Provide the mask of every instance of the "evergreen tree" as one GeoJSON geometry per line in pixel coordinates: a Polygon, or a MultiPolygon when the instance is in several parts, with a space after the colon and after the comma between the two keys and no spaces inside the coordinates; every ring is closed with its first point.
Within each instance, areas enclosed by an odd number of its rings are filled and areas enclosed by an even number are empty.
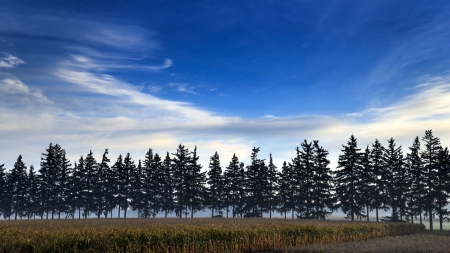
{"type": "Polygon", "coordinates": [[[344,154],[339,155],[338,165],[337,169],[334,173],[334,177],[337,199],[339,208],[353,221],[355,217],[364,215],[361,202],[362,194],[363,194],[361,185],[359,180],[361,171],[361,156],[360,149],[357,148],[357,140],[352,134],[347,144],[347,146],[343,145],[342,153],[344,154]]]}
{"type": "Polygon", "coordinates": [[[267,172],[268,186],[266,189],[267,193],[266,194],[268,202],[268,206],[269,216],[270,220],[272,217],[272,211],[276,211],[276,208],[278,204],[277,192],[279,191],[279,175],[277,171],[277,167],[274,165],[273,161],[272,154],[270,154],[269,161],[269,163],[267,167],[267,172]]]}
{"type": "MultiPolygon", "coordinates": [[[[122,166],[122,159],[120,155],[120,160],[116,161],[114,165],[110,167],[110,166],[103,166],[104,179],[103,183],[104,195],[103,193],[105,204],[104,206],[105,210],[105,216],[107,217],[109,211],[110,218],[114,218],[112,213],[114,209],[118,206],[117,195],[118,197],[118,180],[117,165],[118,167],[122,166]]],[[[107,164],[109,162],[109,158],[107,164]]]]}
{"type": "Polygon", "coordinates": [[[281,172],[279,175],[279,186],[278,201],[279,203],[278,210],[282,215],[284,212],[284,217],[286,220],[287,212],[292,211],[292,217],[294,214],[295,202],[294,198],[296,193],[295,180],[293,167],[291,164],[287,164],[284,160],[281,172]]]}
{"type": "Polygon", "coordinates": [[[161,164],[157,164],[155,160],[157,153],[154,158],[152,149],[149,149],[145,157],[143,169],[143,177],[141,178],[142,182],[142,193],[143,191],[142,200],[142,212],[141,217],[148,217],[152,216],[153,218],[156,214],[158,209],[158,200],[157,198],[159,187],[158,170],[161,164]]]}
{"type": "Polygon", "coordinates": [[[101,163],[98,163],[96,167],[97,168],[96,172],[93,177],[94,177],[93,197],[92,202],[94,207],[93,209],[96,216],[100,218],[103,213],[106,217],[108,211],[107,208],[107,202],[106,204],[107,198],[107,174],[110,169],[109,165],[110,159],[107,157],[108,153],[108,149],[105,149],[102,159],[101,163]]]}
{"type": "Polygon", "coordinates": [[[372,203],[376,202],[375,201],[375,197],[374,195],[376,191],[375,184],[375,176],[373,170],[373,166],[370,158],[371,152],[368,145],[362,154],[361,159],[361,172],[360,176],[361,184],[362,188],[361,189],[363,197],[361,202],[366,208],[365,215],[368,222],[370,219],[369,214],[372,209],[373,211],[372,203]]]}
{"type": "Polygon", "coordinates": [[[371,196],[372,202],[372,208],[374,208],[376,212],[376,219],[379,223],[379,210],[381,209],[386,211],[385,201],[386,192],[384,178],[385,170],[386,168],[383,156],[384,152],[384,148],[378,140],[376,139],[372,145],[372,149],[370,155],[370,162],[372,170],[373,176],[372,182],[374,183],[371,196]]]}
{"type": "Polygon", "coordinates": [[[408,205],[412,217],[419,215],[420,224],[422,224],[422,214],[424,210],[424,206],[425,200],[424,198],[426,189],[426,175],[423,164],[420,154],[420,144],[419,137],[416,137],[411,147],[409,148],[410,152],[407,156],[407,163],[411,174],[410,181],[411,190],[409,196],[409,201],[408,205]]]}
{"type": "Polygon", "coordinates": [[[164,160],[162,164],[162,172],[161,176],[158,180],[160,187],[160,195],[161,193],[160,202],[160,208],[164,213],[166,219],[168,214],[168,213],[172,213],[175,208],[175,201],[174,203],[175,194],[174,192],[175,186],[173,178],[172,161],[169,155],[168,151],[164,160]]]}
{"type": "Polygon", "coordinates": [[[209,186],[208,197],[208,206],[211,210],[211,217],[213,217],[215,211],[219,211],[219,215],[222,204],[223,198],[224,180],[222,174],[222,169],[220,163],[220,159],[217,151],[213,156],[211,156],[209,165],[208,178],[207,182],[209,186]]]}
{"type": "Polygon", "coordinates": [[[191,218],[193,218],[194,213],[198,211],[204,210],[205,202],[206,202],[205,198],[207,194],[205,185],[206,181],[206,172],[201,172],[202,166],[198,162],[199,157],[197,155],[197,148],[195,147],[188,165],[187,177],[188,185],[187,197],[191,211],[191,218]]]}
{"type": "Polygon", "coordinates": [[[313,193],[314,185],[313,177],[314,177],[313,150],[312,142],[308,143],[306,139],[300,144],[302,148],[298,152],[298,156],[297,158],[299,161],[295,163],[296,167],[296,171],[300,174],[296,175],[303,178],[300,190],[301,201],[302,201],[304,205],[304,209],[300,208],[298,211],[301,215],[308,218],[312,218],[312,213],[314,197],[313,193]]]}
{"type": "Polygon", "coordinates": [[[402,163],[401,160],[401,156],[402,152],[401,147],[396,148],[395,140],[391,137],[388,141],[388,147],[384,149],[384,155],[383,155],[386,168],[384,172],[384,181],[386,185],[386,198],[385,200],[387,204],[391,209],[392,213],[392,218],[395,222],[399,216],[397,211],[400,199],[398,194],[398,183],[399,179],[398,170],[402,163]]]}
{"type": "Polygon", "coordinates": [[[176,153],[173,153],[172,165],[171,165],[173,173],[173,178],[172,180],[174,193],[175,207],[175,211],[178,217],[182,219],[183,211],[187,216],[187,209],[189,205],[189,200],[187,195],[189,183],[188,178],[189,163],[191,158],[189,152],[187,148],[180,144],[178,148],[176,153]]]}
{"type": "Polygon", "coordinates": [[[8,197],[7,199],[8,191],[7,172],[5,171],[4,164],[1,164],[0,167],[0,215],[3,215],[8,206],[7,203],[8,197]]]}
{"type": "Polygon", "coordinates": [[[98,169],[98,164],[93,156],[92,150],[90,151],[86,157],[84,161],[84,169],[82,185],[83,189],[83,195],[82,195],[84,211],[83,212],[85,220],[89,216],[91,212],[94,213],[96,212],[96,206],[94,202],[93,203],[94,197],[94,189],[96,182],[95,183],[96,176],[98,169]]]}
{"type": "MultiPolygon", "coordinates": [[[[115,205],[113,206],[117,206],[118,210],[118,218],[120,218],[120,214],[121,206],[122,206],[124,202],[128,202],[125,195],[127,187],[125,184],[126,184],[127,179],[126,177],[125,166],[123,162],[122,155],[119,155],[114,165],[113,164],[113,169],[114,173],[116,176],[114,180],[115,186],[115,191],[117,194],[116,198],[114,199],[115,205]]],[[[128,204],[125,205],[128,206],[128,204]]]]}
{"type": "Polygon", "coordinates": [[[251,160],[251,164],[247,166],[246,177],[246,198],[244,210],[249,213],[252,217],[262,217],[262,213],[268,210],[265,210],[266,205],[267,197],[265,190],[268,185],[267,174],[267,166],[265,166],[264,161],[258,158],[257,156],[260,149],[255,147],[252,149],[251,160]]]}
{"type": "Polygon", "coordinates": [[[46,152],[41,154],[41,161],[38,178],[41,183],[39,189],[39,195],[41,199],[41,220],[43,217],[45,211],[46,215],[46,219],[48,219],[50,211],[51,211],[53,219],[56,205],[55,203],[57,190],[56,189],[56,170],[56,155],[52,144],[51,142],[49,146],[46,150],[46,152]]]}
{"type": "Polygon", "coordinates": [[[37,194],[38,190],[38,184],[37,177],[34,170],[34,166],[32,164],[29,169],[29,172],[27,176],[27,202],[26,200],[27,205],[26,210],[27,208],[27,215],[28,219],[35,216],[38,212],[39,204],[39,199],[37,194]]]}
{"type": "Polygon", "coordinates": [[[132,187],[131,183],[133,171],[135,171],[136,167],[134,161],[130,155],[130,153],[127,153],[126,157],[124,158],[123,165],[123,170],[120,172],[119,170],[119,181],[122,186],[121,187],[119,191],[119,193],[122,197],[120,203],[119,201],[119,206],[123,209],[124,213],[124,218],[126,218],[127,211],[130,206],[129,200],[132,196],[132,187]]]}
{"type": "Polygon", "coordinates": [[[138,165],[132,173],[131,176],[130,184],[131,196],[131,201],[130,205],[132,209],[133,210],[137,210],[138,212],[138,218],[141,218],[142,212],[144,209],[144,195],[143,188],[144,182],[143,184],[144,178],[144,170],[142,165],[141,160],[138,160],[138,165]]]}
{"type": "Polygon", "coordinates": [[[424,208],[426,212],[429,216],[429,229],[433,231],[433,213],[435,208],[436,194],[436,176],[438,169],[438,160],[439,152],[441,149],[440,142],[439,138],[433,136],[432,130],[426,130],[425,135],[422,140],[426,148],[421,152],[421,156],[425,171],[426,179],[424,202],[424,208]]]}
{"type": "Polygon", "coordinates": [[[72,174],[70,178],[70,191],[69,195],[71,205],[73,210],[72,211],[74,215],[76,208],[78,211],[78,219],[82,218],[81,217],[81,210],[85,208],[84,203],[85,205],[85,202],[83,198],[84,194],[85,166],[85,162],[83,157],[82,155],[78,161],[78,164],[74,163],[74,168],[72,174]]]}
{"type": "Polygon", "coordinates": [[[56,195],[55,198],[56,209],[58,214],[58,219],[60,219],[62,213],[67,213],[69,210],[68,202],[67,198],[69,190],[69,176],[71,168],[69,167],[71,166],[70,162],[66,157],[66,152],[58,143],[53,146],[56,161],[55,166],[55,171],[56,175],[54,178],[56,195]]]}
{"type": "Polygon", "coordinates": [[[444,148],[439,151],[438,158],[438,165],[436,173],[436,180],[435,184],[436,190],[436,213],[439,217],[440,227],[440,231],[444,230],[443,229],[443,218],[449,215],[450,213],[445,207],[450,203],[449,199],[450,187],[449,183],[450,181],[450,157],[448,148],[444,148]]]}
{"type": "Polygon", "coordinates": [[[10,173],[9,181],[8,182],[9,192],[11,193],[12,201],[12,211],[14,214],[14,218],[16,221],[19,216],[21,218],[26,216],[26,205],[27,183],[26,185],[27,177],[27,169],[25,165],[22,160],[22,156],[20,155],[15,163],[13,168],[10,173]]]}
{"type": "Polygon", "coordinates": [[[224,173],[227,180],[226,189],[227,195],[228,205],[230,205],[232,209],[232,215],[234,219],[238,213],[239,208],[242,208],[243,201],[242,197],[244,189],[243,188],[243,181],[245,180],[245,176],[239,165],[239,161],[238,157],[234,154],[229,164],[226,168],[224,173]]]}
{"type": "Polygon", "coordinates": [[[329,153],[323,147],[319,145],[319,141],[315,140],[313,145],[314,151],[312,161],[313,159],[314,173],[313,177],[314,185],[314,199],[313,203],[314,207],[313,215],[318,219],[325,219],[325,217],[332,213],[335,208],[336,197],[333,194],[333,182],[332,173],[329,167],[330,162],[327,157],[329,153]]]}

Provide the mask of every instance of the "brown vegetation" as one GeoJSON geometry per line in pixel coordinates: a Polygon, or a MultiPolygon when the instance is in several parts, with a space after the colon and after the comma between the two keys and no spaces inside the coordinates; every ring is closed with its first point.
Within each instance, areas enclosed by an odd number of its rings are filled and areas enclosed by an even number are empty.
{"type": "Polygon", "coordinates": [[[343,253],[358,252],[368,253],[385,252],[408,253],[422,253],[435,252],[437,253],[450,252],[450,231],[446,231],[440,232],[428,230],[417,234],[398,236],[393,236],[374,238],[366,240],[352,242],[336,243],[318,244],[285,248],[274,252],[277,253],[321,253],[336,252],[343,253]]]}
{"type": "Polygon", "coordinates": [[[424,230],[423,225],[384,223],[360,222],[312,221],[249,219],[191,219],[187,220],[173,219],[104,219],[98,220],[22,221],[6,221],[0,222],[0,252],[196,252],[244,252],[271,251],[290,246],[318,243],[343,242],[366,239],[380,236],[412,234],[424,230]]]}

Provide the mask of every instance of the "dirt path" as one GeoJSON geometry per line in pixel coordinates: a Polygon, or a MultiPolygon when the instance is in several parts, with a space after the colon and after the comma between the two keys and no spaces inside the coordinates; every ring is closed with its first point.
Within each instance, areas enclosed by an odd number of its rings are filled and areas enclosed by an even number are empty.
{"type": "Polygon", "coordinates": [[[321,253],[332,252],[397,252],[401,253],[403,252],[407,253],[450,252],[450,231],[438,232],[432,232],[426,231],[426,232],[419,234],[404,236],[394,236],[371,239],[362,241],[341,243],[320,244],[298,247],[288,248],[281,250],[275,252],[278,253],[282,253],[287,252],[291,253],[304,252],[319,252],[321,253]]]}

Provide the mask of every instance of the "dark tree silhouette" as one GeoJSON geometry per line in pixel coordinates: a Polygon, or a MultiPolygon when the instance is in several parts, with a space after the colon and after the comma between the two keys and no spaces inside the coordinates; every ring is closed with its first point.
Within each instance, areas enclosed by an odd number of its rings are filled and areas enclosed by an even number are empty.
{"type": "Polygon", "coordinates": [[[334,173],[335,177],[336,193],[339,208],[346,214],[347,214],[352,221],[355,219],[355,216],[363,216],[362,203],[361,199],[363,195],[360,178],[361,168],[361,156],[360,149],[357,148],[357,140],[352,134],[347,144],[347,146],[343,145],[342,153],[344,154],[339,155],[338,165],[337,169],[334,173]]]}
{"type": "Polygon", "coordinates": [[[180,144],[177,150],[177,152],[172,154],[174,156],[172,160],[172,164],[173,178],[172,180],[175,197],[176,206],[175,211],[178,217],[181,219],[184,211],[186,216],[188,212],[189,200],[187,194],[188,189],[189,185],[188,177],[189,163],[191,158],[190,155],[189,150],[180,144]]]}
{"type": "Polygon", "coordinates": [[[248,216],[253,217],[262,217],[262,213],[266,211],[267,201],[267,195],[265,190],[268,186],[267,171],[267,167],[264,163],[264,160],[258,158],[257,156],[260,149],[255,147],[252,149],[251,160],[251,164],[247,166],[245,190],[246,190],[246,198],[244,210],[245,212],[249,212],[248,216]]]}
{"type": "Polygon", "coordinates": [[[26,188],[27,193],[26,198],[27,196],[26,204],[27,202],[26,210],[28,220],[32,217],[35,218],[35,215],[38,214],[39,203],[39,199],[37,194],[39,187],[39,186],[36,174],[34,170],[34,166],[32,164],[29,169],[29,172],[27,176],[27,190],[26,188]]]}
{"type": "Polygon", "coordinates": [[[411,176],[410,179],[410,192],[408,197],[409,199],[408,204],[411,216],[413,221],[413,217],[419,215],[420,224],[422,224],[422,214],[424,210],[424,205],[425,201],[424,199],[426,188],[426,175],[421,157],[420,156],[420,142],[418,137],[416,137],[411,147],[409,148],[410,152],[407,156],[407,162],[411,176]]]}
{"type": "Polygon", "coordinates": [[[450,157],[448,148],[447,147],[440,150],[438,156],[438,165],[436,173],[435,185],[436,193],[436,213],[439,217],[440,227],[440,231],[444,230],[442,225],[444,217],[450,214],[450,213],[445,207],[450,203],[449,199],[450,187],[449,183],[450,181],[450,157]]]}
{"type": "Polygon", "coordinates": [[[267,208],[269,212],[269,217],[271,220],[272,216],[272,211],[276,211],[276,207],[278,204],[277,192],[279,191],[279,184],[278,186],[279,180],[279,175],[277,171],[277,167],[274,165],[273,161],[272,154],[270,154],[269,159],[269,163],[267,167],[267,183],[266,194],[268,202],[267,204],[267,208]]]}
{"type": "Polygon", "coordinates": [[[172,165],[172,161],[169,155],[168,151],[164,160],[162,164],[162,172],[160,180],[160,195],[161,193],[160,202],[160,208],[164,213],[166,219],[168,215],[168,213],[172,213],[175,208],[174,197],[175,199],[174,189],[175,187],[173,177],[172,165]]]}
{"type": "Polygon", "coordinates": [[[223,202],[224,190],[224,179],[222,173],[222,169],[220,164],[220,160],[219,156],[217,152],[210,158],[209,170],[207,173],[208,176],[207,183],[209,185],[208,198],[208,206],[211,210],[211,217],[214,217],[214,211],[220,211],[220,208],[224,205],[220,202],[223,202]]]}
{"type": "Polygon", "coordinates": [[[439,138],[433,136],[432,130],[426,130],[425,135],[422,140],[426,148],[421,152],[422,163],[423,162],[427,180],[425,187],[426,190],[424,198],[424,206],[425,210],[429,216],[429,229],[433,231],[433,212],[436,207],[435,203],[436,199],[436,176],[438,169],[439,165],[438,160],[439,152],[441,149],[440,142],[439,138]]]}
{"type": "Polygon", "coordinates": [[[277,211],[284,215],[284,217],[286,220],[287,212],[292,211],[292,218],[294,218],[295,199],[296,189],[295,184],[295,180],[293,167],[291,164],[287,164],[285,160],[283,163],[282,169],[279,175],[279,184],[278,201],[279,205],[277,211]]]}
{"type": "Polygon", "coordinates": [[[14,214],[14,218],[16,221],[19,216],[21,218],[26,216],[26,207],[27,183],[26,185],[27,177],[27,169],[25,165],[22,160],[22,156],[20,154],[17,160],[14,165],[13,169],[11,170],[8,182],[9,192],[11,193],[12,205],[12,211],[14,214]]]}
{"type": "Polygon", "coordinates": [[[187,179],[188,185],[186,194],[188,205],[190,209],[191,218],[193,218],[195,212],[199,211],[204,210],[206,199],[207,191],[205,187],[206,179],[206,172],[201,172],[202,166],[198,162],[199,158],[197,155],[197,147],[195,147],[193,153],[192,151],[192,156],[189,161],[187,175],[187,179]]]}
{"type": "Polygon", "coordinates": [[[372,145],[372,149],[370,155],[370,162],[372,170],[372,180],[373,186],[372,193],[371,197],[372,201],[371,203],[376,212],[376,217],[377,223],[379,220],[379,210],[381,209],[387,211],[385,200],[386,192],[384,179],[385,167],[385,163],[383,158],[384,148],[378,140],[377,138],[372,145]]]}
{"type": "Polygon", "coordinates": [[[0,167],[0,215],[3,215],[4,218],[8,217],[5,215],[8,213],[9,203],[10,202],[9,193],[8,180],[9,176],[7,172],[5,171],[4,164],[1,164],[0,167]]]}
{"type": "Polygon", "coordinates": [[[95,159],[91,150],[86,157],[84,161],[84,170],[82,184],[82,196],[84,211],[83,209],[84,218],[87,218],[91,212],[95,214],[95,203],[93,202],[94,196],[94,187],[97,182],[95,182],[95,176],[97,172],[98,168],[98,164],[95,159]]]}
{"type": "Polygon", "coordinates": [[[319,140],[313,140],[313,146],[314,150],[312,159],[313,163],[314,170],[313,181],[314,182],[313,189],[314,193],[313,194],[314,198],[313,203],[314,208],[313,215],[318,219],[325,219],[325,217],[331,214],[335,207],[336,198],[333,193],[333,180],[331,171],[329,167],[330,162],[327,157],[329,152],[319,145],[319,140]]]}
{"type": "Polygon", "coordinates": [[[106,149],[103,155],[101,163],[96,166],[97,170],[94,175],[94,179],[93,196],[92,200],[94,208],[93,209],[96,216],[100,218],[103,213],[106,216],[108,212],[107,207],[107,174],[110,169],[109,165],[110,159],[107,157],[108,153],[108,149],[106,149]]]}

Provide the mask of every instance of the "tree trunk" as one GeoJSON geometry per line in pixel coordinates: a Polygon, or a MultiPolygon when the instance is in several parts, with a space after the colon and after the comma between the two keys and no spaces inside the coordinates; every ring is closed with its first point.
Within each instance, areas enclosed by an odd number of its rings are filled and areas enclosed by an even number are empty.
{"type": "Polygon", "coordinates": [[[430,207],[429,212],[429,223],[430,227],[429,228],[431,232],[433,229],[433,219],[432,214],[432,210],[430,207]]]}

